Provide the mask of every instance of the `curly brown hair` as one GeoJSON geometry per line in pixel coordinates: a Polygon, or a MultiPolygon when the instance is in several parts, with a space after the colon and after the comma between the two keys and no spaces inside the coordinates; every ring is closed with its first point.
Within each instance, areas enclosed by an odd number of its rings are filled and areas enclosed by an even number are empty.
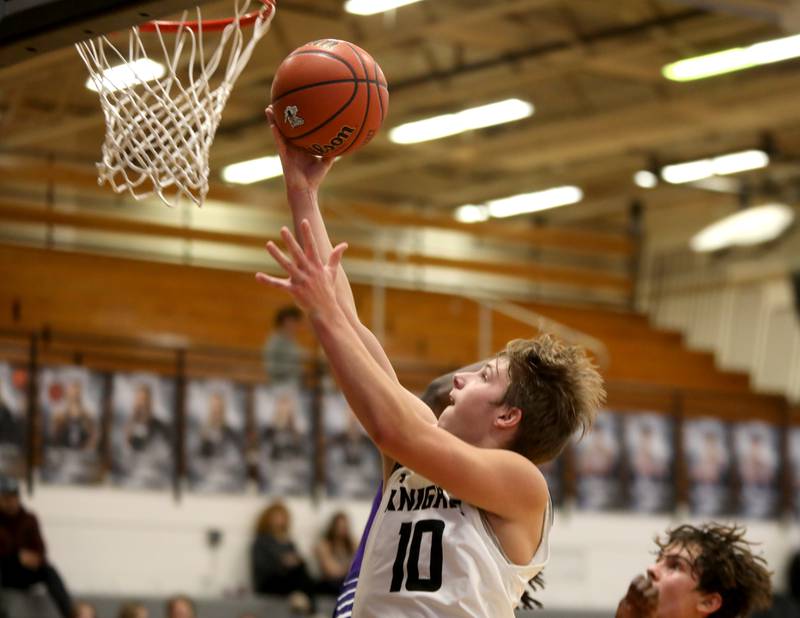
{"type": "Polygon", "coordinates": [[[752,554],[751,544],[744,537],[746,530],[742,527],[710,523],[700,526],[682,525],[667,531],[666,536],[656,538],[660,556],[668,548],[684,548],[696,555],[691,568],[698,582],[698,590],[705,593],[719,593],[722,599],[721,607],[710,616],[714,618],[744,618],[757,610],[769,608],[771,604],[771,583],[766,561],[760,556],[752,554]]]}
{"type": "Polygon", "coordinates": [[[549,334],[528,340],[511,340],[499,357],[508,359],[509,386],[499,404],[522,409],[523,414],[518,431],[510,448],[536,463],[542,463],[556,458],[572,436],[579,430],[582,434],[593,425],[597,410],[605,400],[603,380],[592,361],[580,347],[563,344],[549,334]]]}

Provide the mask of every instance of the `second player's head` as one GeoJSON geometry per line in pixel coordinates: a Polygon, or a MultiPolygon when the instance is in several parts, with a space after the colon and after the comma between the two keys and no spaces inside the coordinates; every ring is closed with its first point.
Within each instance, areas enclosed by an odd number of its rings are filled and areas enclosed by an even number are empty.
{"type": "Polygon", "coordinates": [[[771,601],[770,577],[763,559],[753,554],[741,528],[710,523],[699,527],[683,525],[668,531],[666,536],[656,540],[660,550],[657,561],[648,570],[648,575],[659,592],[657,618],[735,618],[749,616],[752,611],[768,607],[771,601]]]}
{"type": "Polygon", "coordinates": [[[450,405],[441,414],[439,425],[469,442],[481,446],[498,446],[514,450],[536,463],[548,461],[557,456],[575,433],[589,428],[605,395],[602,379],[591,361],[581,348],[564,345],[551,336],[545,335],[534,339],[511,341],[499,355],[475,371],[458,373],[454,377],[450,405]]]}

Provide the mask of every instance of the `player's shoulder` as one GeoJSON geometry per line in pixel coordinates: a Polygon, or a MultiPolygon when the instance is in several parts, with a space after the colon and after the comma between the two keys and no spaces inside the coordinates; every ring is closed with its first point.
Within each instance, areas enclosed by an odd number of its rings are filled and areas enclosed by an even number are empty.
{"type": "Polygon", "coordinates": [[[520,506],[527,505],[527,511],[543,511],[550,499],[548,486],[546,478],[537,465],[527,458],[520,454],[512,451],[505,451],[503,455],[513,468],[514,473],[505,476],[506,482],[514,484],[515,496],[518,497],[520,506]]]}

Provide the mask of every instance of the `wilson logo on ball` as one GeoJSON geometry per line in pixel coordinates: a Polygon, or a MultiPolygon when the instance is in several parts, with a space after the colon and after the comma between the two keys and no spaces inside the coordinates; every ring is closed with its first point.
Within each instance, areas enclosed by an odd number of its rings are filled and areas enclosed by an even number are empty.
{"type": "Polygon", "coordinates": [[[284,111],[284,121],[289,124],[292,128],[296,128],[303,125],[305,121],[302,117],[299,116],[297,106],[287,106],[284,111]]]}
{"type": "Polygon", "coordinates": [[[315,155],[323,156],[334,151],[345,143],[351,136],[355,132],[354,128],[347,126],[343,126],[337,135],[331,139],[329,143],[322,145],[315,143],[310,145],[307,149],[315,155]]]}

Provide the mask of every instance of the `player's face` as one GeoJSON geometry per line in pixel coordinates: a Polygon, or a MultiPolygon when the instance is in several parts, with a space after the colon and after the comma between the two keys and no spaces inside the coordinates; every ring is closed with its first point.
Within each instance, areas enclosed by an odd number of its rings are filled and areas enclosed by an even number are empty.
{"type": "Polygon", "coordinates": [[[475,371],[458,373],[454,376],[452,389],[450,394],[451,402],[444,410],[439,418],[438,425],[469,443],[478,444],[491,428],[496,414],[501,407],[498,403],[506,392],[509,384],[507,359],[497,357],[475,371]]]}
{"type": "Polygon", "coordinates": [[[695,557],[695,551],[691,548],[675,546],[669,546],[659,556],[657,562],[648,569],[648,575],[653,582],[659,593],[658,609],[656,614],[657,618],[690,618],[706,616],[714,611],[719,607],[710,608],[707,603],[709,595],[697,590],[698,580],[692,569],[695,557]]]}

